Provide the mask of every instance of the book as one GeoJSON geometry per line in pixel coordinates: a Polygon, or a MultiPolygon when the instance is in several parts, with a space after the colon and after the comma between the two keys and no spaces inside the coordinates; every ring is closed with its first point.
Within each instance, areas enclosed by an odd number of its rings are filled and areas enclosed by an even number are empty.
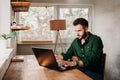
{"type": "Polygon", "coordinates": [[[24,60],[24,56],[20,55],[14,55],[16,56],[12,57],[11,61],[14,62],[23,62],[24,60]]]}

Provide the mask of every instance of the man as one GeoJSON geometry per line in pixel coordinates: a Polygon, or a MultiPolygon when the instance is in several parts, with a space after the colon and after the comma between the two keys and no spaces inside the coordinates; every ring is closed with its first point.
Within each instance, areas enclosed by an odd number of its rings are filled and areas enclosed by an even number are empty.
{"type": "Polygon", "coordinates": [[[102,80],[101,71],[102,71],[101,69],[101,65],[102,67],[101,61],[103,53],[103,45],[102,41],[100,37],[89,32],[88,29],[88,21],[86,19],[82,18],[77,18],[73,23],[75,30],[75,31],[77,34],[77,38],[75,39],[74,40],[66,53],[62,53],[61,55],[56,55],[57,60],[58,59],[60,59],[67,60],[63,62],[65,63],[63,64],[66,64],[70,66],[76,66],[77,64],[78,68],[79,69],[89,76],[95,80],[102,80]],[[73,60],[74,61],[67,61],[69,59],[72,59],[73,56],[76,56],[76,60],[74,57],[73,60]]]}

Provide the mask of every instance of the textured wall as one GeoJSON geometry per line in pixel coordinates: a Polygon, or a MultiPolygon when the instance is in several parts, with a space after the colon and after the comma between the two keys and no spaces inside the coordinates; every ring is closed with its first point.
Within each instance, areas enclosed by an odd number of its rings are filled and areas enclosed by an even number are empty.
{"type": "Polygon", "coordinates": [[[120,80],[120,48],[119,50],[120,46],[120,0],[95,0],[95,26],[93,28],[93,32],[100,35],[102,37],[104,44],[104,52],[107,53],[107,57],[106,70],[106,80],[120,80]]]}
{"type": "Polygon", "coordinates": [[[5,1],[0,1],[0,34],[5,33],[9,33],[10,31],[10,0],[3,0],[5,1]]]}
{"type": "MultiPolygon", "coordinates": [[[[33,54],[32,47],[44,48],[49,49],[53,49],[54,51],[55,44],[53,43],[49,44],[17,44],[17,54],[20,55],[29,55],[33,54]]],[[[66,52],[67,50],[70,45],[67,43],[63,43],[62,45],[63,52],[66,52]]],[[[56,53],[59,54],[62,52],[61,47],[61,45],[58,44],[56,48],[56,53]]]]}
{"type": "MultiPolygon", "coordinates": [[[[10,11],[11,13],[10,8],[10,0],[3,0],[5,1],[0,1],[0,35],[4,33],[8,33],[7,34],[11,32],[10,25],[10,15],[11,15],[10,11]]],[[[13,39],[8,40],[7,46],[14,48],[13,51],[14,55],[16,52],[16,39],[15,38],[11,38],[13,39]],[[8,45],[8,43],[9,43],[9,44],[8,45]]],[[[1,51],[2,51],[2,50],[1,49],[1,51]]],[[[8,59],[8,61],[9,61],[9,60],[8,59]]]]}

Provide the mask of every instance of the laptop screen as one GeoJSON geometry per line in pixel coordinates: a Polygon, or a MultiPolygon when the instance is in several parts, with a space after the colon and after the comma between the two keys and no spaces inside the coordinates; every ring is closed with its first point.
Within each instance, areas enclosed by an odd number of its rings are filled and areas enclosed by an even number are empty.
{"type": "Polygon", "coordinates": [[[52,49],[48,49],[36,48],[32,48],[33,51],[40,66],[46,67],[49,68],[58,67],[58,64],[55,57],[53,52],[52,49]]]}

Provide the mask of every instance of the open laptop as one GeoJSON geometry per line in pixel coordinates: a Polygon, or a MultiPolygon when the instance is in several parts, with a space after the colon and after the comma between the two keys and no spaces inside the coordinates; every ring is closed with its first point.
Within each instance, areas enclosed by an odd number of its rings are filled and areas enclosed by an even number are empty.
{"type": "Polygon", "coordinates": [[[67,66],[59,66],[52,50],[53,49],[48,49],[36,48],[32,48],[33,51],[38,62],[40,66],[46,67],[52,69],[60,71],[63,71],[75,68],[76,67],[72,67],[65,65],[67,66]]]}

